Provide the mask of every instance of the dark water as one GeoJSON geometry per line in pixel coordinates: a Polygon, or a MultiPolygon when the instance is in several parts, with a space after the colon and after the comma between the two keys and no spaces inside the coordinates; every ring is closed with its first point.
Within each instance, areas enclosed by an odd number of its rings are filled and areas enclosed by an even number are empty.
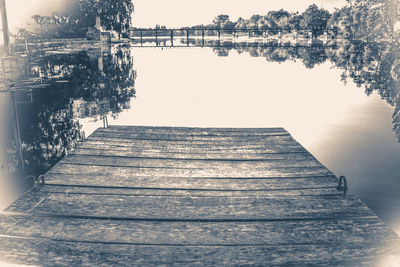
{"type": "MultiPolygon", "coordinates": [[[[2,134],[2,180],[11,182],[3,182],[2,188],[10,188],[14,181],[32,174],[36,176],[45,172],[94,130],[102,125],[101,118],[107,114],[110,124],[224,127],[284,127],[318,159],[337,175],[345,175],[349,181],[350,193],[355,193],[377,213],[391,228],[400,234],[400,107],[398,69],[399,50],[395,45],[344,41],[325,48],[319,43],[308,46],[293,46],[253,42],[209,41],[204,45],[201,40],[191,39],[189,44],[183,39],[174,42],[189,48],[167,48],[168,42],[155,44],[153,40],[146,40],[148,46],[160,46],[155,48],[148,47],[138,48],[136,43],[81,50],[77,48],[69,51],[45,52],[32,55],[22,64],[23,68],[9,77],[8,88],[14,90],[13,94],[7,91],[1,92],[2,124],[2,134]]],[[[21,191],[20,187],[14,186],[14,192],[21,191]]]]}
{"type": "MultiPolygon", "coordinates": [[[[0,96],[2,107],[8,115],[4,115],[1,119],[3,154],[1,158],[2,172],[2,196],[8,195],[27,189],[32,182],[31,178],[24,178],[32,175],[36,177],[43,174],[81,142],[85,136],[84,126],[95,125],[103,116],[107,115],[112,118],[122,111],[130,107],[130,101],[135,95],[134,87],[136,75],[133,65],[133,59],[129,47],[119,45],[112,47],[102,47],[81,51],[78,46],[72,51],[40,52],[30,56],[25,61],[13,62],[7,62],[12,69],[3,70],[2,74],[5,79],[0,96]]],[[[16,197],[5,197],[3,207],[16,197]]]]}

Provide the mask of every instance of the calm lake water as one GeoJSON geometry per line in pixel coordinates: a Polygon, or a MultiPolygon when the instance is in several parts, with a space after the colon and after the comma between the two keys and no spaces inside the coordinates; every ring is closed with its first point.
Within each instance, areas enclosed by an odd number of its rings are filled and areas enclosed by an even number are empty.
{"type": "MultiPolygon", "coordinates": [[[[18,91],[11,98],[8,92],[0,93],[2,109],[9,110],[10,117],[3,118],[3,125],[9,125],[10,132],[3,131],[4,146],[2,157],[7,159],[19,176],[43,173],[82,140],[84,131],[86,136],[102,125],[101,116],[108,115],[109,124],[126,125],[220,127],[284,127],[308,150],[337,176],[343,175],[347,178],[350,194],[356,194],[396,232],[400,235],[400,149],[398,125],[399,93],[398,84],[383,76],[391,71],[384,68],[389,58],[395,56],[390,49],[358,43],[331,48],[315,47],[311,48],[240,46],[225,48],[161,48],[120,46],[76,52],[49,53],[35,56],[27,64],[26,72],[12,79],[21,81],[28,78],[32,81],[27,85],[16,84],[15,86],[30,88],[31,92],[18,91]],[[15,112],[18,116],[24,163],[24,172],[20,171],[16,141],[15,112]],[[377,51],[389,51],[386,59],[381,55],[377,51]]],[[[2,189],[7,187],[3,181],[2,189]]]]}

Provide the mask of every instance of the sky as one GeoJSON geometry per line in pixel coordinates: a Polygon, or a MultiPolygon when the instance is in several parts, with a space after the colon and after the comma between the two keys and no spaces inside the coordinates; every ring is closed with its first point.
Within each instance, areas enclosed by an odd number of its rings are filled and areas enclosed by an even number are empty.
{"type": "Polygon", "coordinates": [[[230,16],[231,20],[235,20],[239,17],[248,18],[255,14],[265,14],[269,11],[283,9],[290,11],[304,11],[310,5],[314,3],[327,9],[333,11],[335,7],[342,7],[347,2],[344,0],[241,0],[239,1],[233,0],[145,0],[134,0],[135,8],[135,13],[133,19],[134,24],[139,27],[151,27],[157,24],[169,27],[174,27],[203,24],[207,24],[212,22],[213,18],[220,14],[226,14],[230,16]]]}
{"type": "MultiPolygon", "coordinates": [[[[210,23],[214,17],[220,14],[226,14],[230,16],[233,21],[239,17],[248,18],[252,15],[257,14],[265,14],[271,10],[278,10],[282,8],[289,11],[304,11],[309,5],[314,3],[327,9],[333,11],[335,7],[341,7],[346,3],[345,0],[239,0],[241,1],[233,0],[133,0],[135,7],[135,12],[133,18],[134,26],[141,27],[153,27],[157,24],[169,27],[176,27],[210,23]]],[[[55,10],[60,10],[68,0],[6,0],[10,29],[13,30],[19,27],[26,27],[30,20],[31,16],[36,14],[45,15],[49,15],[55,10]]]]}
{"type": "Polygon", "coordinates": [[[68,1],[66,0],[6,0],[6,4],[8,16],[9,27],[12,32],[14,30],[18,27],[26,27],[26,24],[31,22],[31,17],[36,14],[45,14],[43,15],[51,14],[55,10],[62,9],[63,5],[68,1]]]}

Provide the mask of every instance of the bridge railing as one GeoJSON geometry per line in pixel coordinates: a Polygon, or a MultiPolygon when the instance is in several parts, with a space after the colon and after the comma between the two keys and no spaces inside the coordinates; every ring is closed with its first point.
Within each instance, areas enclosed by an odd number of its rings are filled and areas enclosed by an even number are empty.
{"type": "Polygon", "coordinates": [[[129,30],[129,36],[134,37],[161,37],[188,36],[220,36],[224,34],[237,35],[235,34],[241,35],[246,34],[250,37],[253,36],[269,34],[274,35],[282,33],[290,33],[307,34],[311,33],[315,35],[320,35],[325,33],[331,35],[338,34],[338,30],[335,28],[318,27],[308,28],[269,28],[265,27],[259,28],[226,28],[206,27],[202,28],[194,27],[190,28],[187,27],[183,28],[134,28],[129,30]]]}

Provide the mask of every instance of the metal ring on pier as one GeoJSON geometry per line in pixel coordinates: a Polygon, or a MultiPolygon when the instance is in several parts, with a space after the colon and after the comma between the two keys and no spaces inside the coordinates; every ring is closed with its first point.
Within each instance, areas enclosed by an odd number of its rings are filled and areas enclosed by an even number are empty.
{"type": "MultiPolygon", "coordinates": [[[[29,175],[24,178],[26,179],[33,179],[33,187],[36,189],[38,189],[39,185],[38,180],[41,178],[39,177],[41,176],[37,177],[33,175],[29,175]]],[[[43,179],[43,184],[44,182],[44,177],[43,179]]]]}
{"type": "Polygon", "coordinates": [[[39,177],[35,177],[32,175],[34,178],[34,187],[37,189],[41,188],[40,187],[44,185],[44,176],[42,175],[37,176],[39,177]]]}
{"type": "Polygon", "coordinates": [[[40,189],[38,188],[44,185],[44,175],[40,175],[37,177],[33,175],[29,175],[24,178],[26,179],[32,178],[33,180],[33,184],[34,182],[33,187],[36,189],[40,189]]]}
{"type": "Polygon", "coordinates": [[[339,180],[339,184],[338,185],[337,190],[342,191],[343,191],[343,195],[346,195],[346,193],[348,189],[347,182],[345,176],[340,176],[339,180]],[[342,184],[343,182],[343,186],[342,184]]]}
{"type": "Polygon", "coordinates": [[[32,188],[36,189],[36,190],[40,189],[40,187],[44,185],[45,181],[44,183],[44,175],[40,175],[37,177],[33,175],[29,175],[23,178],[26,180],[27,179],[31,179],[33,180],[33,184],[32,188]]]}
{"type": "Polygon", "coordinates": [[[42,186],[44,185],[44,175],[39,175],[38,180],[37,178],[38,187],[39,185],[42,186]]]}
{"type": "Polygon", "coordinates": [[[85,131],[82,131],[82,133],[81,137],[78,142],[79,145],[82,145],[83,144],[86,137],[85,131]]]}

